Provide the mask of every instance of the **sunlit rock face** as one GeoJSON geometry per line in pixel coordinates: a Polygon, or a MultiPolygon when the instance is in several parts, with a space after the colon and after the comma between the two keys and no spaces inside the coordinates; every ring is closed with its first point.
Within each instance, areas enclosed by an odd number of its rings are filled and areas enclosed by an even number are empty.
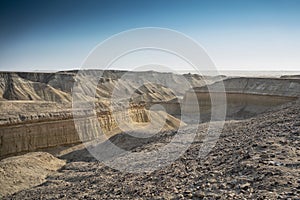
{"type": "Polygon", "coordinates": [[[160,121],[167,121],[160,127],[161,131],[177,129],[181,125],[181,121],[161,111],[158,112],[146,110],[144,105],[133,105],[124,110],[115,112],[105,111],[98,112],[95,116],[92,112],[86,112],[80,111],[76,119],[76,127],[74,123],[73,115],[67,110],[56,113],[47,112],[38,116],[34,116],[36,120],[30,120],[33,116],[24,116],[24,121],[17,121],[13,123],[9,123],[0,125],[0,157],[6,157],[10,155],[15,155],[16,153],[33,151],[39,149],[53,147],[60,145],[72,144],[89,141],[96,139],[101,139],[108,138],[123,131],[142,130],[150,124],[158,126],[160,121]],[[125,127],[126,130],[120,130],[120,126],[125,127]],[[83,134],[78,134],[79,132],[83,134]]]}
{"type": "MultiPolygon", "coordinates": [[[[38,149],[46,148],[92,140],[99,137],[103,133],[109,137],[123,131],[119,127],[116,118],[123,122],[125,127],[129,129],[136,128],[142,129],[149,124],[160,125],[160,121],[166,122],[161,128],[162,131],[166,130],[177,129],[181,122],[172,116],[180,114],[179,97],[183,96],[186,88],[181,86],[181,80],[185,79],[193,86],[201,86],[206,83],[200,75],[181,75],[169,73],[161,73],[152,71],[146,72],[131,72],[108,70],[110,71],[88,70],[85,75],[77,77],[77,71],[70,71],[49,73],[27,72],[0,72],[0,108],[1,112],[0,121],[0,157],[4,157],[22,152],[34,151],[38,149]],[[82,95],[78,97],[84,102],[91,102],[96,105],[97,112],[93,115],[84,111],[79,111],[77,116],[80,129],[84,129],[85,135],[80,138],[73,121],[72,98],[77,95],[73,93],[73,85],[77,81],[80,86],[79,88],[83,91],[95,90],[95,96],[82,95]],[[116,99],[121,102],[126,101],[131,104],[119,111],[113,111],[109,108],[111,103],[111,99],[114,94],[116,99]],[[147,76],[148,83],[140,85],[140,83],[147,76]],[[161,105],[163,109],[153,109],[156,104],[161,105]],[[168,88],[168,84],[174,86],[175,90],[168,88]],[[102,77],[97,76],[102,73],[102,77]],[[93,83],[89,85],[85,83],[93,83]]],[[[212,81],[221,79],[224,77],[213,77],[212,81]]]]}

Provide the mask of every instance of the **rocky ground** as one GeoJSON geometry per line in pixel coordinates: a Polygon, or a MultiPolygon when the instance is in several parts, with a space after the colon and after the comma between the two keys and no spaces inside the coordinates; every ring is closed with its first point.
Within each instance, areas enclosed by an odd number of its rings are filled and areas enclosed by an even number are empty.
{"type": "MultiPolygon", "coordinates": [[[[198,137],[184,154],[170,165],[153,172],[139,174],[122,172],[113,169],[88,156],[87,152],[82,150],[62,156],[69,162],[57,173],[48,177],[46,182],[33,188],[19,192],[10,196],[3,197],[6,199],[136,199],[300,199],[300,106],[298,102],[279,111],[266,113],[243,121],[230,121],[226,122],[224,129],[216,145],[204,159],[197,158],[203,137],[198,137]]],[[[158,144],[162,145],[167,143],[174,136],[175,132],[166,132],[140,145],[133,145],[129,150],[138,152],[151,151],[157,148],[158,144]]],[[[189,134],[196,127],[188,127],[185,134],[189,134]]],[[[206,124],[200,126],[199,136],[201,136],[206,124]]]]}

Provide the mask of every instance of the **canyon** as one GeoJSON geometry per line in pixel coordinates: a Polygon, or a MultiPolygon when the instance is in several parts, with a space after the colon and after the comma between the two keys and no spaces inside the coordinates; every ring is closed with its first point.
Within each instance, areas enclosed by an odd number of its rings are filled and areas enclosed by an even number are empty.
{"type": "MultiPolygon", "coordinates": [[[[153,139],[142,142],[143,145],[159,140],[166,135],[175,133],[181,126],[189,131],[189,127],[195,127],[195,117],[200,117],[201,127],[206,126],[209,121],[226,120],[226,124],[235,124],[235,120],[247,120],[251,120],[261,116],[265,119],[268,115],[293,106],[298,108],[300,93],[300,81],[299,76],[274,78],[208,76],[203,76],[195,74],[175,74],[150,71],[146,72],[131,72],[111,70],[106,71],[92,70],[85,71],[83,76],[78,76],[78,70],[47,73],[25,72],[0,72],[0,109],[2,114],[0,119],[0,172],[4,174],[2,180],[10,182],[14,185],[14,179],[7,179],[5,174],[9,174],[9,166],[15,166],[14,162],[28,161],[36,156],[40,159],[49,159],[58,164],[53,167],[44,166],[40,170],[43,177],[28,185],[22,184],[18,187],[9,186],[0,191],[4,196],[42,183],[47,175],[65,164],[46,153],[32,154],[27,158],[25,153],[39,151],[49,151],[54,149],[67,148],[92,141],[103,142],[110,140],[127,149],[143,148],[133,138],[128,139],[124,132],[133,131],[140,133],[152,131],[158,132],[158,136],[153,139]],[[225,118],[212,118],[211,109],[215,109],[216,113],[224,111],[225,106],[225,118]],[[74,99],[81,100],[74,104],[74,99]],[[78,85],[74,91],[74,84],[78,85]],[[80,132],[86,133],[82,136],[80,132]]],[[[85,152],[76,150],[59,158],[71,163],[79,159],[89,160],[90,156],[85,152]]]]}
{"type": "MultiPolygon", "coordinates": [[[[186,74],[182,75],[169,73],[149,72],[137,72],[88,70],[84,76],[77,77],[77,71],[68,71],[52,73],[0,72],[0,107],[2,114],[0,120],[0,157],[5,157],[22,153],[61,145],[74,144],[98,138],[103,133],[108,137],[121,132],[117,121],[125,121],[126,126],[131,128],[136,127],[137,123],[143,124],[156,121],[156,124],[166,116],[167,122],[161,130],[175,130],[180,126],[181,112],[192,114],[196,111],[200,111],[201,117],[200,121],[205,122],[211,120],[211,110],[212,106],[217,109],[226,103],[226,119],[245,119],[275,108],[298,99],[300,95],[300,80],[284,78],[251,78],[218,76],[214,77],[206,77],[194,74],[186,74]],[[95,104],[96,113],[90,110],[81,110],[77,111],[72,108],[72,95],[78,95],[81,100],[95,104]],[[83,95],[72,92],[74,82],[82,85],[81,90],[95,90],[95,96],[83,95]],[[79,120],[80,127],[89,126],[86,130],[86,138],[79,138],[74,123],[74,113],[79,120]],[[92,79],[97,79],[99,74],[103,75],[96,85],[91,85],[89,89],[85,83],[92,79]],[[127,105],[118,112],[113,104],[127,105]],[[226,102],[219,102],[221,95],[226,96],[226,102]],[[110,100],[114,94],[119,102],[110,100]],[[217,100],[212,104],[212,97],[217,100]],[[195,94],[196,98],[190,98],[195,94]],[[151,112],[154,117],[150,118],[151,112]],[[145,79],[142,85],[140,82],[145,79]]],[[[188,120],[184,123],[192,123],[188,120]]]]}

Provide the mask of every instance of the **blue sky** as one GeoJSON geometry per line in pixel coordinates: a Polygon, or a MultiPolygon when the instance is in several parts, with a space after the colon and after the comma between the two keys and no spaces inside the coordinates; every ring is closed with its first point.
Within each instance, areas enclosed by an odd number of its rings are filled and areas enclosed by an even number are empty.
{"type": "Polygon", "coordinates": [[[107,1],[57,0],[25,0],[23,1],[0,1],[0,70],[19,70],[23,71],[42,70],[58,70],[78,68],[83,60],[96,45],[112,35],[128,29],[143,27],[160,27],[173,29],[186,34],[194,39],[202,45],[220,70],[291,70],[298,71],[300,67],[300,0],[237,0],[215,1],[188,0],[120,1],[115,0],[107,1]]]}

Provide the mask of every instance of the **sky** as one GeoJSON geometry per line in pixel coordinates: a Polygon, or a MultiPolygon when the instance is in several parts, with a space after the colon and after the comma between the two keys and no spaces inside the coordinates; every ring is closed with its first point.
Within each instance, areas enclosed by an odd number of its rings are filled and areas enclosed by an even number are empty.
{"type": "MultiPolygon", "coordinates": [[[[300,0],[211,0],[207,1],[195,0],[132,0],[128,1],[120,0],[101,1],[87,0],[26,0],[22,1],[8,0],[0,0],[0,71],[6,71],[65,70],[79,68],[86,57],[95,46],[109,37],[120,32],[135,28],[148,27],[159,27],[171,29],[184,33],[198,42],[212,59],[219,70],[263,70],[300,71],[300,0]]],[[[177,66],[181,71],[184,67],[177,66]]]]}

